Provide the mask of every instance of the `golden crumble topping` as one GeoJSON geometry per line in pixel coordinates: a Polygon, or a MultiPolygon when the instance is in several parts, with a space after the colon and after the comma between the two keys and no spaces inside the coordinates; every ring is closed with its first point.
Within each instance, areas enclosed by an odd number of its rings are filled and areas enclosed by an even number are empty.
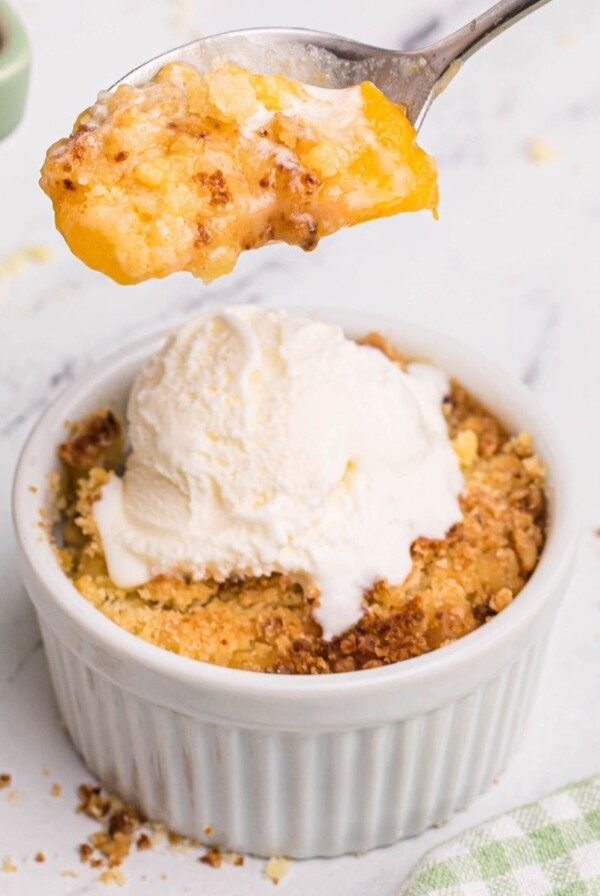
{"type": "MultiPolygon", "coordinates": [[[[365,669],[394,663],[439,648],[467,634],[507,607],[521,590],[537,564],[544,541],[546,499],[544,489],[545,465],[535,456],[529,435],[509,436],[496,418],[455,381],[443,405],[448,429],[466,481],[461,503],[464,518],[440,541],[418,538],[412,546],[412,570],[400,586],[380,581],[364,596],[365,611],[360,621],[342,635],[325,642],[310,610],[316,596],[281,575],[220,583],[161,575],[142,586],[128,590],[117,587],[109,578],[91,507],[103,484],[118,471],[124,459],[122,426],[111,410],[101,408],[73,426],[70,439],[58,448],[62,471],[55,476],[55,505],[63,521],[57,552],[63,568],[85,598],[114,622],[149,642],[182,655],[220,665],[267,672],[313,674],[365,669]]],[[[406,362],[380,334],[370,334],[361,341],[377,347],[402,366],[406,362]]]]}
{"type": "Polygon", "coordinates": [[[41,186],[53,202],[57,226],[76,256],[124,285],[186,269],[207,282],[231,271],[241,252],[276,240],[313,250],[320,238],[348,225],[403,211],[435,210],[437,203],[437,173],[435,162],[415,144],[416,133],[403,111],[369,82],[341,91],[317,91],[281,75],[259,75],[232,64],[201,74],[189,65],[174,63],[166,66],[144,87],[120,86],[78,117],[71,136],[50,147],[42,171],[41,186]]]}

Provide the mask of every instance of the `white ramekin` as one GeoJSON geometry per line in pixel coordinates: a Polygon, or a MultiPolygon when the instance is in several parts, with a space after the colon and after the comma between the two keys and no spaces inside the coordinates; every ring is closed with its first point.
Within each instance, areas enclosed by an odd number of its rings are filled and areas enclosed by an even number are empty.
{"type": "Polygon", "coordinates": [[[484,359],[441,336],[390,319],[334,311],[314,313],[340,324],[351,338],[376,328],[410,356],[431,359],[470,388],[511,430],[532,432],[537,450],[549,465],[550,517],[548,538],[538,567],[518,599],[493,620],[460,641],[432,653],[385,668],[324,676],[280,676],[221,668],[166,652],[124,631],[85,601],[59,568],[39,518],[48,501],[48,472],[56,467],[55,448],[65,435],[65,423],[103,404],[122,412],[130,384],[142,364],[164,341],[164,333],[124,349],[94,367],[67,389],[44,413],[25,445],[14,483],[14,511],[23,577],[39,618],[59,708],[78,751],[103,784],[177,832],[242,852],[295,857],[329,856],[368,850],[420,832],[464,807],[502,771],[520,739],[529,713],[552,620],[568,583],[577,529],[570,474],[558,439],[526,388],[484,359]]]}

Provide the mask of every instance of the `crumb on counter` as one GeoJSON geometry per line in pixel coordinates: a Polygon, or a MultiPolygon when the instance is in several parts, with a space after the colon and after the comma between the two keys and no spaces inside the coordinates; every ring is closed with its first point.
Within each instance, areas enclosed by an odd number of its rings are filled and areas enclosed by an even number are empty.
{"type": "Polygon", "coordinates": [[[526,149],[528,160],[536,164],[546,164],[557,160],[560,155],[559,151],[546,139],[539,137],[530,140],[526,149]]]}
{"type": "Polygon", "coordinates": [[[159,822],[150,822],[150,827],[151,833],[150,838],[152,847],[155,847],[166,839],[168,832],[166,826],[159,822]]]}
{"type": "Polygon", "coordinates": [[[182,36],[186,38],[186,42],[199,39],[205,36],[204,33],[193,25],[193,7],[192,0],[174,0],[171,4],[172,10],[170,21],[171,28],[182,36]]]}
{"type": "Polygon", "coordinates": [[[51,796],[56,797],[60,797],[62,794],[62,789],[61,785],[57,783],[53,783],[50,792],[51,796]]]}
{"type": "Polygon", "coordinates": [[[88,843],[82,843],[79,848],[80,859],[84,863],[88,863],[95,867],[106,866],[113,868],[121,864],[128,855],[137,839],[139,829],[145,821],[143,815],[130,805],[123,803],[119,798],[104,795],[100,787],[82,783],[79,789],[80,802],[76,810],[101,822],[102,828],[89,836],[88,843]]]}
{"type": "Polygon", "coordinates": [[[108,868],[101,873],[98,879],[101,882],[106,885],[117,885],[121,887],[125,886],[126,880],[125,875],[118,868],[108,868]]]}
{"type": "Polygon", "coordinates": [[[581,39],[579,34],[571,31],[564,31],[559,37],[559,41],[562,46],[566,48],[572,48],[578,45],[581,39]]]}
{"type": "Polygon", "coordinates": [[[78,848],[79,853],[81,862],[85,863],[89,861],[93,854],[93,848],[90,844],[86,843],[81,843],[78,848]]]}
{"type": "Polygon", "coordinates": [[[11,856],[5,856],[2,863],[1,870],[5,873],[13,873],[17,872],[18,868],[17,867],[12,860],[11,856]]]}
{"type": "Polygon", "coordinates": [[[204,864],[208,865],[213,868],[221,868],[223,858],[219,847],[215,846],[216,847],[209,847],[206,853],[198,859],[199,861],[204,864]]]}
{"type": "Polygon", "coordinates": [[[12,776],[7,773],[0,773],[0,790],[4,789],[10,786],[12,782],[12,776]]]}
{"type": "Polygon", "coordinates": [[[37,863],[42,863],[46,861],[46,857],[44,853],[40,851],[38,851],[35,855],[33,860],[37,863]]]}
{"type": "MultiPolygon", "coordinates": [[[[170,831],[164,824],[150,821],[138,810],[114,796],[107,794],[100,786],[84,783],[78,789],[79,802],[76,811],[96,820],[102,826],[89,836],[87,842],[80,843],[78,847],[79,856],[82,863],[111,872],[121,866],[134,848],[142,852],[153,848],[160,843],[166,844],[171,853],[184,854],[202,845],[197,841],[170,831]]],[[[216,845],[207,848],[205,854],[198,857],[198,861],[218,869],[224,863],[239,867],[244,865],[244,857],[234,852],[226,852],[216,845]]],[[[104,883],[119,883],[118,879],[108,875],[101,878],[104,883]]]]}
{"type": "Polygon", "coordinates": [[[35,262],[43,264],[51,262],[52,256],[52,250],[48,245],[40,244],[35,244],[24,247],[24,250],[28,259],[35,262]]]}
{"type": "Polygon", "coordinates": [[[290,863],[288,859],[284,857],[271,857],[266,864],[264,868],[264,875],[277,885],[289,871],[290,863]]]}
{"type": "Polygon", "coordinates": [[[186,855],[191,849],[200,845],[195,839],[172,833],[169,833],[168,838],[169,848],[170,852],[176,855],[186,855]]]}
{"type": "Polygon", "coordinates": [[[52,259],[52,252],[50,247],[42,244],[33,244],[20,246],[0,259],[0,281],[4,280],[21,272],[29,263],[40,264],[46,264],[52,259]]]}

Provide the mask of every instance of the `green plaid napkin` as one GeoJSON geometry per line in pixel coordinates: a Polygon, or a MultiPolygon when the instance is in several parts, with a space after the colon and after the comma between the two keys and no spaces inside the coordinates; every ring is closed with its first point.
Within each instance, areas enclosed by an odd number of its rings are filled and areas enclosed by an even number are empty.
{"type": "Polygon", "coordinates": [[[432,851],[426,855],[402,891],[401,896],[600,896],[600,776],[565,787],[537,803],[530,804],[469,830],[432,851]]]}

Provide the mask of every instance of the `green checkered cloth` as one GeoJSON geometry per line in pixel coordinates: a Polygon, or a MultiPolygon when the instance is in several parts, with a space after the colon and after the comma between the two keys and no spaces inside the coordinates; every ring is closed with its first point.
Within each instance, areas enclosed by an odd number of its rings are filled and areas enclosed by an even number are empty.
{"type": "Polygon", "coordinates": [[[401,892],[401,896],[600,896],[600,775],[566,787],[538,802],[530,804],[469,830],[427,854],[401,892]]]}

